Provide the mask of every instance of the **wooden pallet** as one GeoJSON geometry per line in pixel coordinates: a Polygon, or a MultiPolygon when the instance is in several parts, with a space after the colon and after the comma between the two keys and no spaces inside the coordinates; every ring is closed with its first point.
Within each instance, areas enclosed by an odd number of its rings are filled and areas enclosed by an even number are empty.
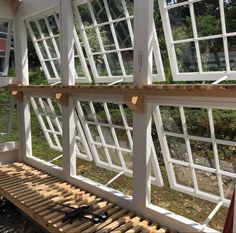
{"type": "MultiPolygon", "coordinates": [[[[134,232],[146,232],[167,233],[168,229],[157,224],[155,224],[138,216],[126,209],[124,209],[101,198],[78,188],[60,179],[45,173],[27,165],[22,163],[15,163],[13,164],[0,166],[0,193],[48,231],[53,233],[59,232],[78,233],[82,232],[86,233],[99,232],[99,233],[112,232],[120,233],[125,232],[133,233],[134,232]],[[77,207],[90,204],[94,206],[94,213],[98,213],[104,211],[108,211],[109,217],[105,222],[98,224],[91,223],[90,221],[86,220],[79,221],[79,220],[74,221],[73,224],[68,223],[64,223],[61,221],[64,215],[63,213],[50,209],[51,206],[57,207],[56,203],[60,203],[69,204],[74,207],[77,207]]],[[[69,210],[66,206],[63,210],[69,210]]]]}

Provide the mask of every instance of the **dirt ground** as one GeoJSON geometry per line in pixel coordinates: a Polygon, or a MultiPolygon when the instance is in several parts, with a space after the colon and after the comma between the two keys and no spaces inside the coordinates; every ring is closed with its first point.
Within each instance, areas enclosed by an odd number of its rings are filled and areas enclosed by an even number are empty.
{"type": "Polygon", "coordinates": [[[34,224],[30,222],[30,220],[23,216],[23,215],[14,205],[7,201],[2,197],[0,195],[0,233],[44,233],[43,231],[38,229],[34,224]]]}

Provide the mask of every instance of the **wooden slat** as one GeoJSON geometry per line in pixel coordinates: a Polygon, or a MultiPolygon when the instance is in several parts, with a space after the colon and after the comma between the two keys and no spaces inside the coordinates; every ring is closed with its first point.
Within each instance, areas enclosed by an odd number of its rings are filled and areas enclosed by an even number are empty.
{"type": "MultiPolygon", "coordinates": [[[[24,212],[49,232],[57,233],[61,232],[72,233],[84,232],[85,233],[90,233],[99,232],[97,233],[113,232],[120,233],[127,232],[131,233],[136,232],[149,232],[166,233],[168,229],[157,224],[144,220],[140,217],[129,211],[113,204],[103,199],[69,184],[66,182],[22,163],[13,164],[0,166],[0,193],[24,212]],[[97,214],[107,210],[108,214],[108,219],[100,224],[95,224],[85,219],[80,220],[75,220],[72,225],[71,223],[61,221],[65,214],[54,209],[52,209],[61,207],[58,203],[68,204],[76,208],[85,205],[93,205],[93,213],[97,214]]],[[[60,208],[67,211],[72,210],[67,207],[60,208]]]]}

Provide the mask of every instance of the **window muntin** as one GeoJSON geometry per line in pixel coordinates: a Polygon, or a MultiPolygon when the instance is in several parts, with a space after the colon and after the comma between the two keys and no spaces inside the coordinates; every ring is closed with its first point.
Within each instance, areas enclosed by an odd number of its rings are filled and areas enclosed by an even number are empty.
{"type": "Polygon", "coordinates": [[[12,22],[8,20],[2,19],[0,17],[0,75],[2,76],[6,76],[8,72],[9,64],[10,46],[11,42],[11,38],[12,22]]]}
{"type": "MultiPolygon", "coordinates": [[[[51,99],[46,97],[31,97],[31,105],[39,122],[41,129],[42,130],[50,148],[53,150],[61,152],[63,151],[62,144],[62,139],[63,135],[62,128],[62,117],[61,106],[57,103],[51,99]]],[[[76,156],[81,159],[91,161],[92,157],[83,131],[80,122],[77,122],[76,129],[76,146],[75,148],[76,152],[76,156]]]]}
{"type": "MultiPolygon", "coordinates": [[[[96,165],[106,169],[117,173],[124,172],[124,175],[132,176],[133,170],[133,140],[132,135],[133,131],[132,120],[132,113],[128,107],[124,104],[119,102],[89,101],[85,99],[80,101],[74,99],[78,116],[78,122],[81,122],[86,136],[91,149],[92,154],[95,161],[96,165]]],[[[152,183],[158,186],[163,186],[163,182],[157,157],[153,141],[151,140],[151,155],[152,183]]]]}
{"type": "Polygon", "coordinates": [[[232,12],[236,9],[235,3],[231,1],[215,0],[208,0],[204,1],[200,0],[186,1],[169,0],[163,1],[159,0],[159,4],[161,12],[170,60],[173,77],[175,81],[216,80],[227,75],[229,80],[235,79],[235,65],[236,58],[234,37],[236,34],[236,29],[232,20],[234,17],[232,12]]]}
{"type": "MultiPolygon", "coordinates": [[[[80,2],[82,1],[76,0],[74,4],[75,17],[77,21],[77,25],[79,36],[83,42],[83,43],[95,82],[111,82],[121,80],[125,82],[133,82],[133,42],[134,44],[133,25],[134,11],[133,0],[91,0],[80,2]]],[[[160,80],[164,80],[164,74],[158,42],[157,36],[155,31],[153,42],[154,49],[153,78],[154,81],[160,80]]]]}
{"type": "Polygon", "coordinates": [[[230,109],[217,106],[201,106],[193,103],[185,104],[172,104],[164,101],[159,105],[153,105],[153,114],[158,135],[163,153],[163,158],[165,162],[166,170],[173,189],[210,201],[215,202],[223,201],[225,205],[229,204],[234,189],[231,181],[235,179],[236,163],[235,157],[236,151],[235,120],[235,108],[230,109]]]}
{"type": "MultiPolygon", "coordinates": [[[[60,44],[60,34],[59,15],[57,10],[31,18],[27,20],[26,23],[28,30],[36,50],[38,56],[47,79],[50,83],[61,82],[61,67],[60,44]]],[[[90,83],[91,79],[82,48],[74,30],[75,42],[75,52],[74,56],[75,62],[75,76],[76,82],[83,83],[90,83]]]]}

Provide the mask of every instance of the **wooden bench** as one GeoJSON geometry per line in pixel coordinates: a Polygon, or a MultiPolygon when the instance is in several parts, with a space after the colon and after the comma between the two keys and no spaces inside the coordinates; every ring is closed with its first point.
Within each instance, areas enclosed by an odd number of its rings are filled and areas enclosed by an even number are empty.
{"type": "MultiPolygon", "coordinates": [[[[87,233],[98,232],[102,233],[107,232],[131,232],[149,232],[164,233],[169,232],[167,228],[159,226],[159,224],[153,223],[129,211],[111,203],[99,197],[78,188],[56,177],[52,176],[32,167],[22,163],[13,163],[15,164],[4,165],[0,166],[0,193],[19,208],[26,214],[48,231],[53,233],[60,232],[76,233],[85,232],[87,233]],[[94,205],[94,213],[98,213],[103,211],[107,211],[109,215],[108,219],[104,222],[97,224],[92,223],[88,220],[75,220],[72,225],[71,223],[61,221],[64,216],[62,212],[56,211],[51,208],[52,206],[56,207],[58,203],[68,204],[74,207],[79,207],[83,205],[94,205]]],[[[63,207],[65,211],[70,210],[66,207],[63,207]]]]}

